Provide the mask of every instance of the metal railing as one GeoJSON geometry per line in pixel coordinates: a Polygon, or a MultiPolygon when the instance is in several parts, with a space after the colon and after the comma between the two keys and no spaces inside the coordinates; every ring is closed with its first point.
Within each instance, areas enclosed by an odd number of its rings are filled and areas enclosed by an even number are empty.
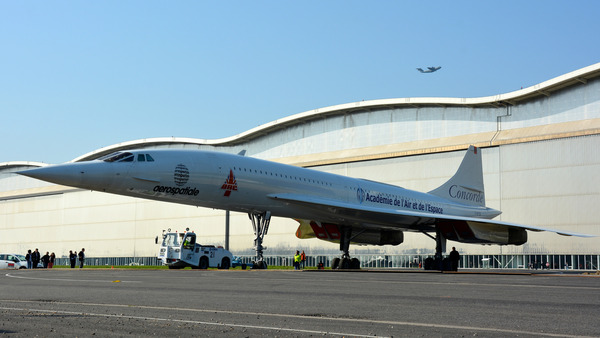
{"type": "MultiPolygon", "coordinates": [[[[599,270],[600,255],[540,254],[535,255],[531,254],[508,255],[461,255],[459,268],[480,269],[526,269],[599,270]]],[[[399,254],[395,255],[375,254],[360,254],[352,256],[360,260],[362,268],[422,268],[425,260],[433,255],[416,255],[399,254]]],[[[155,257],[90,257],[85,259],[85,265],[104,266],[133,266],[137,265],[152,266],[159,266],[163,263],[155,257]]],[[[333,259],[341,256],[333,254],[325,255],[306,255],[305,267],[316,267],[320,262],[325,267],[330,267],[333,259]]],[[[268,266],[293,266],[293,256],[279,255],[265,255],[264,259],[268,266]]],[[[254,256],[241,254],[240,261],[247,264],[254,260],[254,256]]],[[[57,258],[54,265],[70,265],[69,258],[57,258]]],[[[76,266],[79,266],[79,261],[76,261],[76,266]]]]}

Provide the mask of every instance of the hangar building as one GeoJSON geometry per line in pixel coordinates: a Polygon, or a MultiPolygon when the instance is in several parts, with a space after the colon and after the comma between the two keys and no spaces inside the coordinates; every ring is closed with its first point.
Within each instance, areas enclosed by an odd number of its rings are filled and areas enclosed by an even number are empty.
{"type": "MultiPolygon", "coordinates": [[[[213,140],[181,138],[153,138],[126,142],[95,150],[77,158],[72,162],[93,160],[116,151],[145,148],[172,148],[203,149],[234,153],[246,150],[245,155],[334,173],[380,181],[420,191],[429,191],[439,186],[453,175],[469,145],[480,147],[482,152],[487,205],[503,211],[500,220],[583,233],[600,235],[600,62],[519,91],[482,98],[406,98],[363,101],[316,109],[277,120],[228,138],[213,140]]],[[[151,257],[156,255],[155,237],[165,229],[182,230],[188,227],[199,233],[204,244],[225,244],[225,211],[207,209],[132,198],[60,186],[17,175],[17,171],[44,165],[36,162],[0,162],[0,247],[3,252],[23,253],[32,248],[55,252],[60,257],[85,246],[88,257],[151,257]]],[[[529,241],[521,246],[487,246],[448,242],[463,254],[504,254],[585,256],[584,261],[597,265],[600,254],[600,237],[590,239],[529,232],[529,241]]],[[[316,239],[300,240],[295,237],[296,221],[274,217],[264,243],[267,254],[289,254],[297,249],[305,250],[307,254],[338,253],[338,245],[316,239]]],[[[432,253],[436,242],[421,233],[405,233],[405,242],[398,246],[370,247],[351,246],[351,253],[362,251],[388,254],[432,253]]],[[[229,248],[236,254],[252,254],[253,238],[252,227],[247,215],[232,213],[229,222],[229,248]]]]}

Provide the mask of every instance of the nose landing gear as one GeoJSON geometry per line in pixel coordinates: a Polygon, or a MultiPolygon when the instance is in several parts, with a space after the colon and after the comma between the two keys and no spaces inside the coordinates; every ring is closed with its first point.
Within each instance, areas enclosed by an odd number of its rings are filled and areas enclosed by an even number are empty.
{"type": "Polygon", "coordinates": [[[254,234],[255,235],[254,246],[256,253],[255,260],[253,263],[253,269],[267,269],[267,265],[263,258],[263,250],[265,249],[262,245],[263,240],[268,231],[271,215],[270,211],[260,213],[256,212],[247,214],[252,222],[254,234]]]}

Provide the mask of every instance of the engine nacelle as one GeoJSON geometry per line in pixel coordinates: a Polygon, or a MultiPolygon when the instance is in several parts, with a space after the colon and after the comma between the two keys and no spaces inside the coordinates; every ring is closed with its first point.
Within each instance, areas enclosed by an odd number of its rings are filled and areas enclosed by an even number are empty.
{"type": "Polygon", "coordinates": [[[368,230],[363,232],[357,236],[353,238],[351,242],[356,244],[363,245],[380,245],[378,246],[387,245],[400,245],[403,241],[403,231],[375,230],[370,231],[368,230]]]}
{"type": "Polygon", "coordinates": [[[514,245],[521,245],[527,242],[527,232],[525,229],[507,226],[468,221],[442,221],[437,224],[442,234],[446,239],[466,243],[495,244],[505,245],[509,244],[514,245]]]}
{"type": "MultiPolygon", "coordinates": [[[[316,238],[327,241],[339,243],[341,236],[341,232],[337,224],[323,223],[314,221],[298,220],[300,224],[296,232],[296,236],[301,239],[316,238]]],[[[363,230],[361,229],[359,234],[352,235],[351,244],[366,245],[400,245],[403,241],[403,232],[399,230],[398,231],[388,230],[363,230]]]]}

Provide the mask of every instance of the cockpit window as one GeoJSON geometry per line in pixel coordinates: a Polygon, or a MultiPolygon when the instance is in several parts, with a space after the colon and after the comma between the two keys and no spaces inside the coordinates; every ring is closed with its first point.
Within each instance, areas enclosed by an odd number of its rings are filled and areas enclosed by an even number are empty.
{"type": "MultiPolygon", "coordinates": [[[[136,159],[135,155],[129,152],[117,152],[100,158],[98,159],[107,162],[132,162],[136,159]]],[[[137,162],[154,162],[154,159],[148,154],[137,154],[137,162]]]]}
{"type": "Polygon", "coordinates": [[[133,154],[128,152],[117,152],[104,158],[103,161],[108,162],[132,162],[134,158],[133,154]]]}

